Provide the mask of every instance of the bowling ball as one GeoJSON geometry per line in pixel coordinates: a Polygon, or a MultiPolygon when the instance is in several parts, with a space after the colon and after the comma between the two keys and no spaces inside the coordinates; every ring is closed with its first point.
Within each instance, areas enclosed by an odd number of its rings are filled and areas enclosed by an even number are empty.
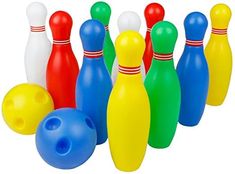
{"type": "Polygon", "coordinates": [[[54,109],[53,101],[49,93],[45,89],[38,85],[34,84],[21,84],[12,88],[6,95],[3,100],[2,107],[3,118],[9,127],[16,132],[21,134],[28,135],[35,133],[38,126],[45,116],[54,109]]]}
{"type": "Polygon", "coordinates": [[[96,129],[94,124],[90,118],[86,115],[80,111],[75,109],[69,108],[63,108],[54,111],[49,114],[40,124],[37,130],[36,137],[36,144],[38,152],[45,162],[54,167],[62,169],[71,169],[79,166],[89,159],[94,151],[96,145],[97,139],[96,129]]]}

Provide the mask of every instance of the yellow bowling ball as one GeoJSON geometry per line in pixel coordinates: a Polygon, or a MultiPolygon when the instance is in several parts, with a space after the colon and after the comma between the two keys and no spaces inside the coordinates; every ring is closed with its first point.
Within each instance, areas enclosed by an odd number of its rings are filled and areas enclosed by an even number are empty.
{"type": "Polygon", "coordinates": [[[38,85],[32,84],[21,84],[12,88],[6,95],[3,100],[2,107],[2,109],[3,117],[8,126],[13,130],[18,133],[27,135],[34,134],[39,124],[49,112],[53,111],[54,107],[53,101],[52,98],[48,92],[43,88],[38,85]]]}

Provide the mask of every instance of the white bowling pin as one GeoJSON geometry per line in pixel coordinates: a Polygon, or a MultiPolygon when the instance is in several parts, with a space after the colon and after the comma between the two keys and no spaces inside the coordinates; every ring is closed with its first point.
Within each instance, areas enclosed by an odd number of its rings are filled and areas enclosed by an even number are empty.
{"type": "Polygon", "coordinates": [[[31,30],[29,36],[25,52],[25,68],[28,82],[31,83],[35,83],[40,85],[44,87],[46,86],[46,69],[48,61],[51,51],[51,44],[47,36],[45,29],[45,23],[47,14],[47,10],[45,6],[41,3],[37,2],[33,2],[28,6],[26,11],[31,30]]]}
{"type": "MultiPolygon", "coordinates": [[[[130,30],[139,32],[139,31],[141,24],[141,20],[139,16],[136,12],[130,11],[125,11],[119,16],[118,21],[118,25],[119,31],[120,33],[125,31],[130,30]]],[[[112,73],[111,75],[113,83],[114,84],[116,80],[118,72],[118,62],[117,58],[115,58],[112,69],[112,73]]],[[[145,70],[143,61],[142,60],[141,69],[141,73],[143,81],[144,81],[145,77],[145,70]]]]}

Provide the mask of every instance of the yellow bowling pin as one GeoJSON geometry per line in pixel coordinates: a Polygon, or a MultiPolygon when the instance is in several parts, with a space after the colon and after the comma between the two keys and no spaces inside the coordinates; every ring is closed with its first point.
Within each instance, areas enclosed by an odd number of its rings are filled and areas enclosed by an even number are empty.
{"type": "Polygon", "coordinates": [[[209,89],[208,93],[207,104],[216,106],[222,104],[226,96],[228,89],[230,81],[231,74],[232,68],[232,54],[227,35],[227,30],[231,16],[231,10],[227,5],[223,4],[217,4],[212,8],[211,13],[212,31],[210,39],[205,49],[205,53],[209,68],[210,79],[209,82],[209,89]]]}
{"type": "Polygon", "coordinates": [[[145,42],[142,36],[138,33],[134,31],[127,31],[121,33],[116,40],[116,49],[119,66],[119,70],[116,82],[111,93],[109,100],[107,112],[108,134],[111,153],[114,162],[117,168],[122,171],[133,171],[139,168],[143,160],[145,153],[148,140],[150,121],[150,108],[148,96],[143,84],[140,67],[145,47],[145,42]]]}

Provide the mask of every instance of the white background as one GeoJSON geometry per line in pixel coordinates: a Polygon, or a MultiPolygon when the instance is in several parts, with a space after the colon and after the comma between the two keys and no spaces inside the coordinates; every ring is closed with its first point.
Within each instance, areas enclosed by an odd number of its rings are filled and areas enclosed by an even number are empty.
{"type": "MultiPolygon", "coordinates": [[[[196,127],[190,128],[179,125],[174,140],[169,148],[162,150],[158,150],[148,147],[145,158],[140,169],[135,173],[148,174],[156,173],[161,174],[167,174],[178,173],[182,174],[217,173],[234,174],[235,172],[235,104],[235,73],[232,74],[231,85],[225,103],[219,107],[213,107],[207,106],[200,124],[196,127]]],[[[0,173],[48,174],[69,173],[79,174],[116,173],[122,173],[115,168],[110,155],[109,150],[108,143],[96,147],[94,154],[85,164],[75,169],[66,171],[56,169],[48,165],[42,160],[37,151],[35,145],[35,136],[24,136],[11,131],[0,116],[0,173]]],[[[0,2],[0,17],[1,21],[0,34],[0,101],[9,89],[17,84],[26,82],[24,67],[24,51],[28,36],[29,28],[25,10],[27,5],[33,0],[8,0],[0,2]]],[[[235,0],[157,0],[164,6],[166,13],[165,19],[174,23],[177,27],[179,31],[179,35],[174,55],[175,62],[176,64],[182,53],[185,40],[183,24],[183,20],[187,14],[193,11],[201,11],[208,17],[209,23],[209,27],[206,34],[205,43],[207,43],[210,33],[210,26],[209,13],[212,6],[217,3],[224,2],[228,4],[233,12],[235,11],[235,0]]],[[[72,30],[71,40],[74,52],[79,62],[80,68],[82,63],[82,47],[79,36],[79,30],[81,23],[90,17],[89,11],[91,6],[95,1],[91,0],[40,0],[48,7],[48,18],[55,10],[64,10],[70,13],[74,21],[74,26],[72,30]]],[[[143,13],[144,7],[152,1],[146,0],[106,0],[112,6],[112,15],[110,25],[110,32],[114,41],[118,34],[117,23],[117,19],[121,12],[128,10],[132,10],[138,12],[142,20],[141,32],[144,36],[146,28],[143,13]]],[[[235,16],[231,21],[228,32],[232,49],[235,55],[235,16]]],[[[47,29],[49,38],[51,39],[51,33],[49,28],[47,18],[47,29]]]]}

